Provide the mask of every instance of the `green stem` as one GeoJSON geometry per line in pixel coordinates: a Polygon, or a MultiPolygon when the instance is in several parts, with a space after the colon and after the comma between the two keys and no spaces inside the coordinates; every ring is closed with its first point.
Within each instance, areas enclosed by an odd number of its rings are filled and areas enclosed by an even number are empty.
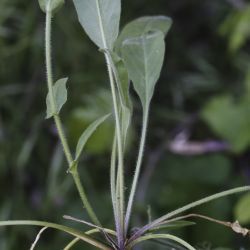
{"type": "Polygon", "coordinates": [[[117,215],[118,208],[117,207],[116,187],[116,167],[117,149],[117,144],[116,133],[115,133],[113,141],[112,151],[111,158],[110,176],[110,181],[111,197],[113,208],[114,215],[116,226],[116,227],[118,226],[117,221],[118,218],[117,215]]]}
{"type": "Polygon", "coordinates": [[[98,16],[100,31],[103,44],[103,46],[105,58],[107,65],[110,82],[111,89],[114,109],[115,116],[115,120],[117,136],[118,158],[118,167],[119,185],[120,186],[116,188],[119,190],[119,196],[117,200],[119,209],[119,211],[117,211],[117,215],[119,218],[119,225],[117,229],[118,233],[117,238],[118,238],[118,242],[121,247],[124,245],[125,236],[124,231],[124,178],[123,167],[124,169],[123,162],[123,152],[121,126],[119,116],[117,98],[116,94],[115,83],[112,70],[112,61],[111,56],[108,50],[109,50],[104,30],[102,18],[100,5],[99,0],[95,0],[98,16]]]}
{"type": "Polygon", "coordinates": [[[88,199],[85,191],[81,182],[78,171],[77,170],[77,166],[76,168],[75,166],[76,170],[70,171],[70,173],[71,173],[78,191],[78,192],[80,196],[85,209],[86,209],[87,212],[93,223],[99,226],[101,226],[101,224],[96,215],[88,199]]]}
{"type": "Polygon", "coordinates": [[[46,14],[46,18],[45,37],[45,50],[46,56],[45,54],[46,59],[46,63],[47,81],[47,87],[48,85],[50,103],[53,113],[55,113],[56,107],[55,109],[55,105],[53,93],[53,80],[52,69],[51,50],[51,25],[52,15],[51,11],[47,11],[46,14]]]}
{"type": "Polygon", "coordinates": [[[133,180],[132,186],[130,194],[127,208],[126,212],[125,223],[125,232],[127,233],[128,228],[134,199],[138,182],[139,177],[143,158],[145,143],[146,139],[147,127],[148,123],[149,105],[147,105],[147,107],[143,112],[142,130],[140,143],[139,150],[136,167],[135,170],[135,174],[133,180]]]}
{"type": "Polygon", "coordinates": [[[110,56],[107,50],[105,53],[104,53],[107,65],[110,82],[111,91],[112,93],[113,102],[115,117],[116,130],[118,153],[118,169],[119,187],[117,187],[119,191],[119,196],[117,201],[119,205],[118,218],[119,216],[119,225],[118,240],[122,246],[123,243],[125,234],[124,233],[124,178],[123,153],[121,127],[118,109],[117,96],[116,94],[115,83],[113,75],[110,56]]]}
{"type": "Polygon", "coordinates": [[[58,132],[61,143],[63,147],[64,152],[69,166],[72,164],[73,160],[68,144],[67,140],[65,136],[65,132],[64,134],[62,123],[60,118],[59,115],[54,115],[54,119],[58,132]]]}
{"type": "MultiPolygon", "coordinates": [[[[49,97],[52,111],[54,115],[53,116],[56,126],[61,143],[69,166],[70,169],[74,163],[65,134],[63,128],[62,123],[58,114],[56,114],[56,108],[54,96],[53,91],[53,80],[52,71],[51,48],[51,27],[52,15],[51,11],[47,11],[46,14],[45,40],[45,50],[46,64],[47,78],[47,82],[49,93],[49,97]]],[[[95,214],[93,209],[88,201],[87,196],[81,183],[78,172],[77,167],[76,165],[74,171],[71,171],[74,181],[80,195],[81,200],[89,215],[93,222],[99,225],[100,225],[100,223],[95,214]]]]}

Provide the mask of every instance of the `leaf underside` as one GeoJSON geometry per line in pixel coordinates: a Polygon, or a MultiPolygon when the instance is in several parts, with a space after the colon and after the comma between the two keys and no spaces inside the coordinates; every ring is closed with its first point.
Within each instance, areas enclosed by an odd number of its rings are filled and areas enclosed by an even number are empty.
{"type": "Polygon", "coordinates": [[[78,16],[79,21],[85,31],[93,42],[101,49],[108,49],[112,50],[115,41],[116,41],[119,31],[119,27],[121,8],[121,0],[73,0],[78,16]]]}

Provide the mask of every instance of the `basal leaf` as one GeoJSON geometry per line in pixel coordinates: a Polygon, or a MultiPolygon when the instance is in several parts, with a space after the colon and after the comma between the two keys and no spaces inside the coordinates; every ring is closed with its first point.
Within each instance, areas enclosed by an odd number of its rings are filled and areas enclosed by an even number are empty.
{"type": "Polygon", "coordinates": [[[180,238],[173,235],[167,234],[147,234],[145,235],[140,237],[133,241],[129,244],[129,247],[132,247],[144,241],[160,239],[165,239],[173,241],[179,244],[189,250],[195,250],[195,248],[191,246],[188,242],[185,241],[180,238]]]}
{"type": "Polygon", "coordinates": [[[151,229],[150,231],[158,231],[165,230],[169,231],[170,230],[177,229],[189,226],[191,226],[197,224],[191,221],[181,220],[179,221],[172,222],[164,224],[163,224],[157,227],[151,229]]]}
{"type": "Polygon", "coordinates": [[[77,162],[78,161],[80,156],[82,152],[84,147],[88,140],[95,131],[99,125],[100,125],[111,115],[106,115],[100,118],[95,121],[90,125],[88,127],[82,134],[79,139],[76,149],[75,161],[77,162]]]}
{"type": "Polygon", "coordinates": [[[98,248],[98,249],[109,250],[110,248],[87,235],[73,228],[68,227],[63,225],[53,223],[42,221],[21,220],[20,220],[18,221],[0,221],[0,227],[15,226],[35,226],[52,228],[66,233],[68,234],[76,237],[83,241],[84,241],[98,248]]]}
{"type": "Polygon", "coordinates": [[[108,49],[112,50],[115,41],[116,41],[119,31],[119,27],[121,8],[121,0],[73,0],[74,4],[76,8],[79,20],[82,26],[90,38],[99,48],[104,49],[108,49]]]}
{"type": "Polygon", "coordinates": [[[147,33],[151,31],[158,31],[156,30],[162,31],[165,36],[168,32],[172,24],[172,19],[168,17],[164,16],[145,16],[147,17],[142,17],[134,20],[126,25],[123,29],[117,40],[115,44],[115,49],[120,55],[120,51],[122,46],[123,41],[127,39],[140,36],[147,33]]]}
{"type": "Polygon", "coordinates": [[[40,8],[46,13],[47,11],[55,13],[53,12],[55,12],[61,7],[62,7],[65,2],[64,0],[38,0],[39,2],[40,8]]]}
{"type": "Polygon", "coordinates": [[[156,82],[159,78],[163,63],[165,51],[164,34],[160,31],[154,31],[135,38],[128,39],[123,42],[122,51],[122,56],[129,74],[129,78],[132,80],[134,87],[136,91],[139,96],[143,106],[145,108],[149,105],[153,94],[156,82]]]}
{"type": "Polygon", "coordinates": [[[66,103],[67,99],[67,92],[66,85],[68,78],[64,78],[59,80],[54,84],[53,89],[53,94],[55,105],[55,110],[53,110],[53,107],[50,101],[50,94],[49,92],[46,99],[47,107],[47,114],[46,119],[50,118],[51,117],[56,114],[60,114],[59,113],[64,104],[66,103]]]}

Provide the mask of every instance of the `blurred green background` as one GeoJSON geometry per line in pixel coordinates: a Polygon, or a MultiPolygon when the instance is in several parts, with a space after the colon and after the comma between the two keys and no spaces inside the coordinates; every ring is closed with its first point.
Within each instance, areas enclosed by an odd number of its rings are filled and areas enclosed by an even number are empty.
{"type": "MultiPolygon", "coordinates": [[[[142,181],[139,188],[133,221],[133,225],[139,226],[148,221],[147,212],[150,208],[153,218],[192,201],[225,189],[250,184],[250,43],[250,4],[243,0],[157,0],[122,1],[123,7],[121,26],[135,18],[146,15],[167,15],[173,18],[174,24],[166,40],[166,58],[162,74],[152,103],[148,138],[142,175],[142,181]]],[[[70,177],[66,173],[67,168],[52,120],[45,120],[45,100],[46,92],[44,58],[44,16],[35,0],[0,0],[0,220],[15,219],[30,219],[45,220],[77,226],[81,229],[86,227],[65,221],[62,217],[65,214],[87,219],[70,177]]],[[[62,113],[63,122],[72,148],[74,148],[78,137],[86,126],[97,117],[111,110],[109,87],[103,56],[85,35],[78,23],[72,1],[66,1],[66,5],[53,19],[53,58],[55,78],[69,77],[69,100],[62,113]]],[[[113,126],[111,121],[100,128],[88,144],[87,150],[82,159],[80,169],[82,179],[95,209],[105,226],[113,226],[111,202],[109,195],[109,174],[110,146],[112,142],[113,126]]],[[[171,232],[180,236],[201,250],[250,250],[250,240],[234,233],[228,229],[205,221],[195,220],[198,224],[171,232]]],[[[246,227],[250,227],[250,194],[221,199],[208,205],[195,209],[194,212],[228,221],[238,220],[246,227]]],[[[6,250],[29,249],[39,228],[30,227],[0,228],[0,249],[6,250]]],[[[130,143],[127,151],[126,168],[127,188],[132,178],[140,128],[141,108],[136,95],[131,91],[134,98],[134,112],[130,143]]],[[[37,249],[57,250],[63,248],[72,238],[48,229],[43,235],[37,249]]],[[[178,249],[166,242],[153,242],[138,249],[178,249]]],[[[78,244],[74,249],[92,249],[91,247],[78,244]]]]}

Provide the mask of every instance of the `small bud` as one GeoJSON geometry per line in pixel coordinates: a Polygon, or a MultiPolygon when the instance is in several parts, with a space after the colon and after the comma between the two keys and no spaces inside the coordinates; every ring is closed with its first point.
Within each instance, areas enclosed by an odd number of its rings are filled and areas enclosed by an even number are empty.
{"type": "Polygon", "coordinates": [[[57,11],[64,5],[65,1],[63,0],[38,0],[39,2],[40,7],[45,13],[48,12],[52,12],[53,14],[57,11]]]}

